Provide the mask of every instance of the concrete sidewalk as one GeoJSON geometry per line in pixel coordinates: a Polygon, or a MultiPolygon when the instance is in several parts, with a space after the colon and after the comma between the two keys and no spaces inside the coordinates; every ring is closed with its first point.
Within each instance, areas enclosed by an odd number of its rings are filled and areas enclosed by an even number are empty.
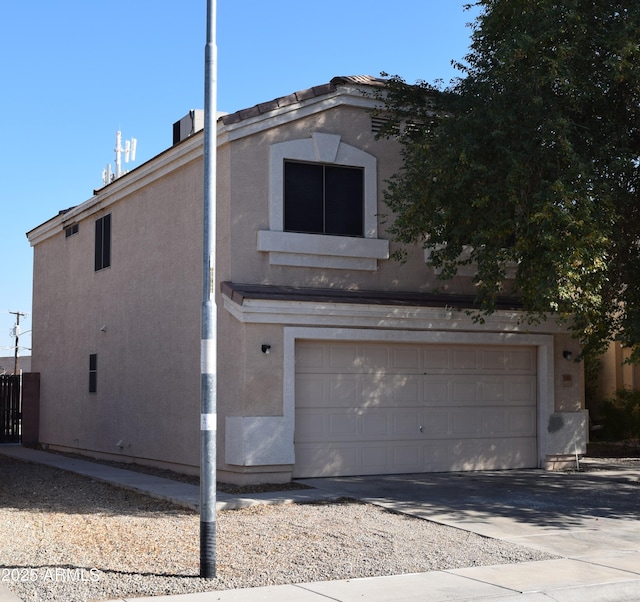
{"type": "MultiPolygon", "coordinates": [[[[636,507],[611,516],[591,516],[583,509],[581,516],[568,515],[565,520],[556,512],[552,526],[539,524],[505,510],[497,513],[483,507],[479,492],[487,491],[487,482],[497,491],[501,482],[517,487],[519,493],[543,510],[545,505],[531,493],[522,490],[550,474],[534,471],[466,476],[429,475],[305,480],[316,489],[257,494],[247,498],[218,494],[218,509],[235,508],[256,504],[338,499],[346,495],[433,521],[557,554],[560,559],[509,565],[479,567],[415,574],[256,588],[148,598],[128,598],[137,602],[257,602],[390,601],[472,601],[569,602],[640,601],[640,497],[640,469],[631,468],[623,471],[603,470],[582,479],[564,480],[550,476],[544,484],[554,487],[575,483],[592,488],[601,496],[606,488],[620,493],[635,493],[636,507]],[[477,488],[475,497],[456,507],[456,500],[465,498],[464,486],[477,488]],[[428,485],[430,501],[421,500],[419,494],[428,485]],[[450,497],[447,489],[453,485],[458,496],[450,497]]],[[[197,486],[17,446],[0,446],[0,453],[17,459],[49,465],[192,508],[197,508],[199,495],[197,486]]],[[[19,602],[17,598],[0,585],[0,602],[19,602]]]]}
{"type": "MultiPolygon", "coordinates": [[[[24,461],[42,464],[78,474],[119,487],[140,493],[194,510],[199,510],[199,486],[98,463],[32,449],[16,445],[0,445],[0,454],[24,461]]],[[[216,510],[236,509],[259,504],[271,504],[301,502],[335,499],[335,493],[310,489],[302,489],[279,492],[251,494],[251,497],[234,496],[222,493],[216,493],[216,510]]]]}

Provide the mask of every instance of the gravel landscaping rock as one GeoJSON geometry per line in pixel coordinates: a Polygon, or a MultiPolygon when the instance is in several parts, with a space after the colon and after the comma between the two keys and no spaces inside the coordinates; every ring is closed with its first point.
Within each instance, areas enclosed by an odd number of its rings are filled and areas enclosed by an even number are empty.
{"type": "Polygon", "coordinates": [[[170,504],[49,467],[21,462],[0,455],[0,583],[26,602],[50,600],[67,602],[188,593],[248,587],[399,574],[549,559],[551,555],[349,500],[333,503],[272,505],[217,512],[217,579],[199,579],[199,515],[170,504]]]}

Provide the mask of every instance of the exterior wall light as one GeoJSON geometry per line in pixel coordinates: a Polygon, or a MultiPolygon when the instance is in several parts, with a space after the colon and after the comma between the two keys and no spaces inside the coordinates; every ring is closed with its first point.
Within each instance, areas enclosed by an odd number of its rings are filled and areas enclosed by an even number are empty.
{"type": "Polygon", "coordinates": [[[261,351],[265,354],[270,354],[271,346],[272,345],[266,344],[262,344],[261,347],[261,351]]]}
{"type": "Polygon", "coordinates": [[[562,356],[563,354],[564,359],[569,360],[571,360],[573,356],[572,352],[568,350],[564,350],[562,356]]]}

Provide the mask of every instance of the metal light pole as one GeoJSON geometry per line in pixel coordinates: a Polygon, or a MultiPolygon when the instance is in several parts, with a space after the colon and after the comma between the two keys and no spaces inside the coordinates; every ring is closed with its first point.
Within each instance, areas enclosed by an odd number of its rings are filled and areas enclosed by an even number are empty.
{"type": "Polygon", "coordinates": [[[216,348],[217,321],[215,299],[216,233],[216,158],[217,130],[216,107],[217,85],[217,51],[215,39],[216,19],[216,0],[207,0],[207,16],[205,60],[204,153],[203,251],[203,280],[201,348],[201,442],[200,497],[200,578],[212,578],[216,577],[216,455],[217,411],[216,388],[217,383],[216,348]]]}

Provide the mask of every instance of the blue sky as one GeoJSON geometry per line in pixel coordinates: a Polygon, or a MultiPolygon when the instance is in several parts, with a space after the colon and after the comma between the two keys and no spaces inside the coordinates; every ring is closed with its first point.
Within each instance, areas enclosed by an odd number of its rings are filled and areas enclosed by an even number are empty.
{"type": "MultiPolygon", "coordinates": [[[[59,210],[83,203],[102,183],[101,172],[109,162],[114,167],[115,132],[121,129],[123,140],[135,137],[138,142],[136,161],[122,167],[133,169],[172,144],[172,124],[194,108],[203,108],[206,0],[24,0],[3,2],[0,30],[2,142],[0,150],[0,257],[3,263],[0,290],[0,355],[13,355],[9,331],[15,320],[8,310],[28,312],[21,322],[22,332],[31,330],[32,250],[24,234],[57,214],[59,210]]],[[[403,76],[407,81],[449,79],[457,75],[450,63],[466,55],[471,30],[466,26],[474,14],[463,10],[466,0],[328,0],[321,2],[265,2],[258,0],[217,0],[218,110],[231,112],[328,81],[336,75],[379,75],[382,71],[403,76]]],[[[20,338],[20,346],[31,347],[29,332],[20,338]]]]}

